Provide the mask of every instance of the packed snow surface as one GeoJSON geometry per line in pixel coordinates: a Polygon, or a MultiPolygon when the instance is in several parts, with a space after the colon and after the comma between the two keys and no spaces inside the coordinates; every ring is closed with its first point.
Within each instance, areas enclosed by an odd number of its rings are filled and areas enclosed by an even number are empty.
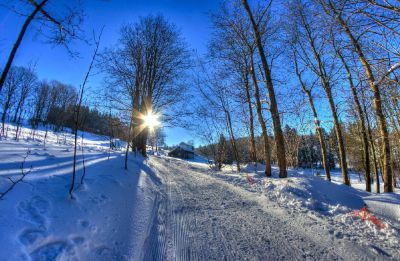
{"type": "MultiPolygon", "coordinates": [[[[23,170],[30,173],[8,193],[0,201],[0,260],[303,260],[397,260],[400,254],[399,243],[400,234],[399,205],[399,194],[378,194],[363,192],[358,183],[353,189],[335,182],[329,182],[307,170],[291,170],[287,179],[278,179],[275,168],[273,177],[267,178],[263,176],[263,167],[244,166],[243,171],[239,174],[228,166],[222,171],[215,171],[203,160],[185,161],[168,157],[163,153],[157,153],[145,159],[130,153],[127,171],[124,167],[123,141],[121,150],[109,151],[109,138],[86,133],[78,148],[77,175],[73,199],[68,198],[68,189],[71,181],[73,146],[73,138],[71,134],[49,132],[44,144],[44,130],[37,131],[33,140],[31,130],[24,128],[19,142],[12,139],[12,126],[9,126],[9,137],[0,141],[0,194],[12,184],[9,178],[17,180],[23,170]],[[366,203],[373,214],[386,226],[381,230],[370,222],[362,220],[351,213],[362,208],[366,203]],[[80,180],[83,173],[83,156],[85,160],[86,175],[82,186],[80,180]]],[[[357,184],[357,175],[352,175],[352,183],[357,184]]]]}

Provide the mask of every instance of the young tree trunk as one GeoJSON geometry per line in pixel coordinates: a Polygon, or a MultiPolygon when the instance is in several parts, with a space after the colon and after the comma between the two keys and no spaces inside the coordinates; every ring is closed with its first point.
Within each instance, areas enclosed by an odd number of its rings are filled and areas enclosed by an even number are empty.
{"type": "Polygon", "coordinates": [[[91,71],[93,67],[95,59],[99,49],[100,41],[102,33],[102,29],[101,31],[98,40],[96,41],[96,45],[95,50],[93,54],[92,59],[85,77],[81,87],[77,103],[75,104],[74,123],[74,146],[73,163],[73,167],[71,184],[69,190],[69,194],[70,198],[74,198],[73,197],[72,193],[74,188],[75,183],[76,171],[76,162],[77,144],[79,121],[80,111],[83,99],[84,91],[87,82],[91,71]]]}
{"type": "Polygon", "coordinates": [[[335,104],[333,99],[331,87],[329,80],[329,77],[326,71],[325,66],[323,62],[321,54],[318,50],[313,33],[310,26],[306,20],[304,14],[301,17],[303,26],[306,31],[306,35],[308,39],[309,43],[317,68],[316,74],[320,80],[322,86],[328,99],[328,101],[332,114],[334,125],[335,134],[338,141],[338,150],[339,158],[343,180],[343,183],[350,186],[350,180],[348,175],[348,171],[344,141],[335,104]]]}
{"type": "Polygon", "coordinates": [[[361,89],[361,92],[364,112],[367,125],[367,130],[369,141],[371,145],[371,152],[373,159],[374,172],[375,176],[376,184],[376,193],[380,193],[380,185],[379,172],[377,159],[376,154],[375,146],[373,138],[372,133],[370,122],[365,102],[365,97],[363,89],[361,89]]]}
{"type": "Polygon", "coordinates": [[[270,147],[267,130],[265,122],[263,118],[262,112],[262,108],[260,99],[258,82],[256,76],[254,68],[254,65],[253,54],[251,54],[251,74],[255,91],[256,107],[256,109],[260,126],[261,126],[263,142],[264,142],[264,149],[265,171],[265,175],[269,178],[272,174],[271,162],[270,151],[270,147]]]}
{"type": "Polygon", "coordinates": [[[24,100],[24,99],[25,98],[21,97],[18,102],[14,114],[12,121],[13,122],[15,123],[17,120],[19,113],[20,109],[21,111],[23,106],[24,100]]]}
{"type": "MultiPolygon", "coordinates": [[[[360,44],[358,39],[354,36],[347,23],[333,5],[330,0],[328,3],[330,9],[334,14],[339,24],[343,29],[348,37],[356,52],[361,63],[364,68],[367,78],[368,82],[373,93],[374,99],[374,107],[380,132],[382,139],[383,165],[384,188],[384,192],[393,192],[392,179],[391,156],[390,150],[389,133],[387,128],[387,124],[385,116],[383,112],[381,96],[380,89],[375,80],[370,63],[366,58],[360,44]]],[[[328,14],[329,13],[326,3],[324,1],[323,6],[328,14]]]]}
{"type": "Polygon", "coordinates": [[[248,105],[249,115],[249,121],[250,141],[250,157],[252,162],[256,163],[257,161],[256,148],[255,144],[254,127],[253,113],[252,104],[251,100],[249,83],[247,79],[246,80],[245,85],[246,101],[248,105]]]}
{"type": "Polygon", "coordinates": [[[229,110],[225,109],[226,121],[228,129],[230,135],[230,139],[234,155],[236,161],[237,171],[240,172],[240,157],[237,148],[236,141],[233,130],[231,116],[229,110]]]}
{"type": "Polygon", "coordinates": [[[82,185],[84,181],[86,174],[85,156],[84,151],[84,121],[85,121],[84,119],[82,123],[82,127],[81,144],[81,149],[82,161],[83,173],[80,180],[80,184],[82,185]]]}
{"type": "Polygon", "coordinates": [[[275,95],[275,91],[272,82],[271,71],[268,64],[261,40],[261,35],[259,30],[258,25],[255,20],[248,4],[247,0],[242,0],[242,3],[249,17],[253,30],[255,37],[255,41],[261,60],[266,80],[266,84],[269,96],[270,102],[270,110],[272,118],[275,137],[275,143],[277,154],[278,163],[279,169],[279,178],[287,178],[286,161],[286,155],[285,150],[284,137],[282,131],[279,112],[277,103],[275,95]]]}
{"type": "Polygon", "coordinates": [[[3,112],[1,118],[2,127],[1,134],[3,136],[5,136],[5,122],[6,116],[8,109],[9,106],[7,100],[3,108],[3,112]]]}
{"type": "Polygon", "coordinates": [[[344,58],[339,50],[335,50],[343,64],[347,74],[348,80],[356,107],[356,108],[360,122],[361,132],[362,133],[363,151],[364,167],[365,173],[366,187],[366,191],[371,192],[371,175],[370,164],[369,149],[369,145],[366,128],[365,124],[365,120],[359,99],[358,97],[356,88],[354,84],[352,74],[348,65],[344,58]]]}
{"type": "Polygon", "coordinates": [[[35,16],[47,2],[49,0],[44,0],[39,4],[38,4],[32,12],[26,19],[23,25],[16,41],[14,44],[12,49],[7,60],[7,62],[4,68],[0,78],[0,93],[1,91],[8,73],[11,67],[13,60],[18,49],[29,25],[35,16]]]}
{"type": "Polygon", "coordinates": [[[134,114],[132,110],[132,114],[130,118],[130,122],[129,126],[128,133],[127,145],[125,153],[124,166],[125,170],[128,170],[128,160],[129,148],[129,144],[131,139],[132,125],[133,120],[134,116],[134,114]]]}
{"type": "Polygon", "coordinates": [[[335,105],[333,99],[331,90],[327,83],[323,83],[325,92],[328,99],[328,102],[331,110],[334,123],[334,126],[336,137],[338,140],[338,149],[342,175],[343,181],[344,184],[350,186],[350,180],[348,175],[348,171],[346,158],[346,154],[342,132],[339,121],[335,105]]]}
{"type": "Polygon", "coordinates": [[[307,95],[309,103],[313,113],[316,130],[318,136],[322,158],[322,163],[324,168],[325,174],[328,180],[331,181],[330,171],[327,157],[326,146],[322,131],[320,127],[320,123],[311,93],[311,90],[306,88],[305,84],[302,79],[301,75],[299,71],[296,56],[294,53],[295,70],[301,86],[306,95],[307,95]]]}

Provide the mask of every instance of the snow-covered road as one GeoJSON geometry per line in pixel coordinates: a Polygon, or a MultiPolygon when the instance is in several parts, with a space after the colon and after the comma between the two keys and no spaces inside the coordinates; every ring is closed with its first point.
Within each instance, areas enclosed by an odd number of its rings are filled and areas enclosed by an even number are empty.
{"type": "Polygon", "coordinates": [[[146,240],[142,258],[146,260],[305,260],[359,260],[384,259],[388,256],[379,255],[370,249],[360,246],[348,239],[333,236],[334,232],[324,220],[317,220],[306,215],[291,216],[274,203],[255,194],[234,186],[207,174],[206,170],[180,160],[158,157],[151,157],[148,163],[155,175],[161,179],[153,212],[153,225],[146,240]]]}

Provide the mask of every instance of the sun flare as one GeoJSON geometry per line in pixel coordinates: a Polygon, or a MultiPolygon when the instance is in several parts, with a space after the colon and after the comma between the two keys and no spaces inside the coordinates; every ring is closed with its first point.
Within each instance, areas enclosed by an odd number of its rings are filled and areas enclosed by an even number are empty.
{"type": "Polygon", "coordinates": [[[151,129],[155,128],[156,126],[160,125],[160,123],[158,119],[158,115],[151,113],[148,114],[143,116],[143,121],[145,126],[150,128],[151,129]]]}

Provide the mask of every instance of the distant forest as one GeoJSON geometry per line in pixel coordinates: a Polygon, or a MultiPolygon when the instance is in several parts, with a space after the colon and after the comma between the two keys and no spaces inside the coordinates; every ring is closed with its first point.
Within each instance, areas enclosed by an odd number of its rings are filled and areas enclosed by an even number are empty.
{"type": "MultiPolygon", "coordinates": [[[[36,129],[41,126],[57,132],[69,129],[71,133],[74,128],[74,117],[77,107],[78,92],[73,86],[67,85],[57,81],[48,82],[39,80],[33,69],[25,67],[12,66],[6,80],[1,94],[2,106],[1,118],[2,122],[2,135],[6,136],[5,122],[9,121],[20,127],[24,120],[28,122],[32,129],[36,129]]],[[[111,136],[122,139],[126,138],[126,134],[128,126],[121,121],[120,118],[114,116],[109,113],[101,112],[94,108],[89,108],[89,106],[82,106],[79,117],[80,127],[81,130],[97,134],[111,136]]]]}

